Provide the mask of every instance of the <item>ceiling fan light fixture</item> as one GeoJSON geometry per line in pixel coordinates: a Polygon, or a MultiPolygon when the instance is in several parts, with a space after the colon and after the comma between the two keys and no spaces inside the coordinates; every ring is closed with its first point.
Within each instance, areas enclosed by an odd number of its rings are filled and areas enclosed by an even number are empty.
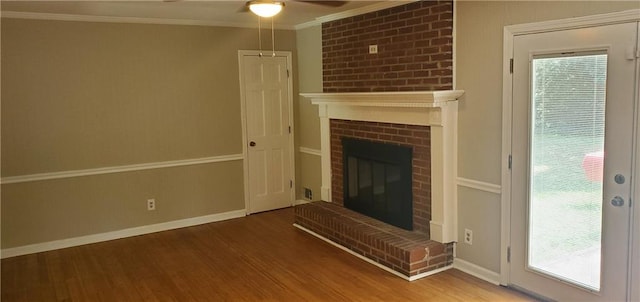
{"type": "Polygon", "coordinates": [[[284,5],[284,2],[264,1],[250,1],[248,5],[250,10],[255,14],[261,17],[267,18],[272,17],[279,13],[282,9],[284,5]]]}

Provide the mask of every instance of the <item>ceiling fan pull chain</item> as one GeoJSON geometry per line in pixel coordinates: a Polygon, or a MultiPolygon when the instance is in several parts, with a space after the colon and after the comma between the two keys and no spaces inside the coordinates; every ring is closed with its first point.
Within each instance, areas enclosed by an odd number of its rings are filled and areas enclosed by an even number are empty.
{"type": "Polygon", "coordinates": [[[275,57],[276,55],[275,50],[275,46],[274,23],[273,21],[274,17],[271,17],[271,26],[272,44],[272,57],[275,57]]]}
{"type": "Polygon", "coordinates": [[[261,34],[261,17],[258,17],[258,24],[259,42],[259,57],[262,57],[263,55],[262,51],[261,34]]]}

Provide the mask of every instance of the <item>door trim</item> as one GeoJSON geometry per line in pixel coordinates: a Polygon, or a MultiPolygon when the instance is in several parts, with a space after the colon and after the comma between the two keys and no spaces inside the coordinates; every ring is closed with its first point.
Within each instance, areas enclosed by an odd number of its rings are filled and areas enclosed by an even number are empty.
{"type": "MultiPolygon", "coordinates": [[[[238,50],[239,76],[240,99],[241,107],[242,139],[243,170],[244,192],[244,202],[247,215],[251,215],[249,183],[249,175],[247,139],[246,99],[244,91],[243,62],[242,60],[244,56],[259,56],[261,51],[255,50],[238,50]]],[[[286,57],[288,71],[289,75],[287,79],[288,83],[287,99],[289,106],[289,116],[291,131],[289,138],[289,144],[288,149],[291,154],[289,164],[291,171],[292,188],[290,191],[290,198],[292,207],[295,203],[296,190],[295,179],[295,160],[294,143],[295,131],[294,127],[293,86],[293,81],[292,52],[288,51],[275,51],[276,56],[286,57]]]]}
{"type": "MultiPolygon", "coordinates": [[[[632,201],[636,202],[630,218],[630,230],[629,234],[631,243],[629,252],[630,258],[629,264],[631,268],[629,272],[629,284],[640,284],[640,206],[637,205],[640,200],[640,168],[640,158],[637,157],[640,152],[640,143],[636,143],[634,151],[635,157],[634,170],[633,168],[635,178],[631,190],[632,201]]],[[[638,108],[640,103],[640,84],[637,83],[640,79],[640,50],[640,21],[637,25],[636,68],[636,85],[635,89],[636,101],[636,107],[634,119],[635,126],[634,129],[636,142],[640,142],[640,113],[638,108]]],[[[633,287],[629,286],[629,291],[628,295],[631,301],[640,301],[640,287],[637,286],[633,287]]]]}
{"type": "MultiPolygon", "coordinates": [[[[591,27],[640,21],[640,9],[635,9],[619,12],[540,22],[505,26],[503,32],[503,75],[502,106],[502,121],[501,188],[501,207],[500,284],[509,286],[510,282],[508,255],[508,250],[510,246],[511,224],[510,214],[511,210],[511,171],[509,167],[512,141],[512,87],[513,83],[510,68],[513,55],[513,40],[515,36],[580,28],[591,27]]],[[[629,290],[632,280],[640,280],[640,270],[637,266],[632,273],[632,278],[628,278],[629,290]]],[[[632,188],[634,200],[640,200],[640,192],[632,188]]],[[[636,218],[640,217],[640,206],[634,209],[636,218]]],[[[630,225],[634,225],[633,216],[630,225]]],[[[636,180],[636,184],[640,184],[640,181],[636,180]]],[[[638,145],[635,150],[640,150],[638,145]]]]}

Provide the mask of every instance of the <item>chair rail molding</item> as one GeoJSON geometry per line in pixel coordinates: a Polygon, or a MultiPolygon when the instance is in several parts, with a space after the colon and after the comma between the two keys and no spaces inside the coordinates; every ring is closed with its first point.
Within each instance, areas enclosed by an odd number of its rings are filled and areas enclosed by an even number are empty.
{"type": "Polygon", "coordinates": [[[243,154],[233,154],[231,155],[224,155],[200,158],[169,161],[156,162],[117,166],[95,168],[91,169],[73,170],[55,172],[3,177],[0,179],[1,184],[9,184],[47,180],[76,177],[105,174],[127,172],[154,169],[173,167],[204,164],[229,161],[244,160],[243,154]]]}

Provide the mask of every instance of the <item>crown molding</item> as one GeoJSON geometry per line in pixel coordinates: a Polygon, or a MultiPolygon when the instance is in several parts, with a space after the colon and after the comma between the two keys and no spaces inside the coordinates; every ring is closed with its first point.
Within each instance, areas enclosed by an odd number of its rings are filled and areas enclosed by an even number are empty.
{"type": "MultiPolygon", "coordinates": [[[[63,14],[53,13],[28,12],[7,11],[1,11],[1,18],[65,21],[88,22],[121,23],[146,24],[180,25],[195,26],[230,27],[243,28],[257,28],[257,26],[238,22],[223,22],[219,21],[159,18],[131,17],[102,16],[94,15],[63,14]]],[[[297,30],[320,25],[323,23],[363,14],[394,7],[418,1],[416,0],[401,0],[399,1],[386,1],[342,12],[328,15],[316,18],[315,20],[291,26],[275,24],[275,29],[286,30],[297,30]]]]}
{"type": "MultiPolygon", "coordinates": [[[[23,19],[40,20],[69,21],[86,22],[122,23],[147,24],[179,25],[198,26],[224,27],[247,28],[257,28],[257,26],[238,22],[228,22],[212,21],[196,20],[180,19],[158,18],[128,17],[102,16],[90,15],[64,14],[29,12],[5,11],[1,11],[1,17],[5,18],[23,19]]],[[[274,28],[284,30],[294,30],[295,26],[279,26],[276,24],[274,28]]]]}
{"type": "Polygon", "coordinates": [[[405,0],[401,0],[399,1],[386,1],[362,7],[338,13],[328,15],[316,18],[315,20],[304,23],[299,24],[294,26],[294,29],[297,30],[315,26],[328,22],[350,17],[368,13],[385,9],[407,4],[413,2],[417,2],[418,0],[407,1],[405,0]]]}
{"type": "Polygon", "coordinates": [[[513,25],[506,26],[504,31],[511,33],[514,35],[521,35],[545,32],[551,31],[564,30],[588,27],[595,25],[593,24],[604,25],[615,24],[640,21],[640,9],[632,9],[623,11],[594,15],[585,16],[563,19],[538,22],[513,25]]]}

